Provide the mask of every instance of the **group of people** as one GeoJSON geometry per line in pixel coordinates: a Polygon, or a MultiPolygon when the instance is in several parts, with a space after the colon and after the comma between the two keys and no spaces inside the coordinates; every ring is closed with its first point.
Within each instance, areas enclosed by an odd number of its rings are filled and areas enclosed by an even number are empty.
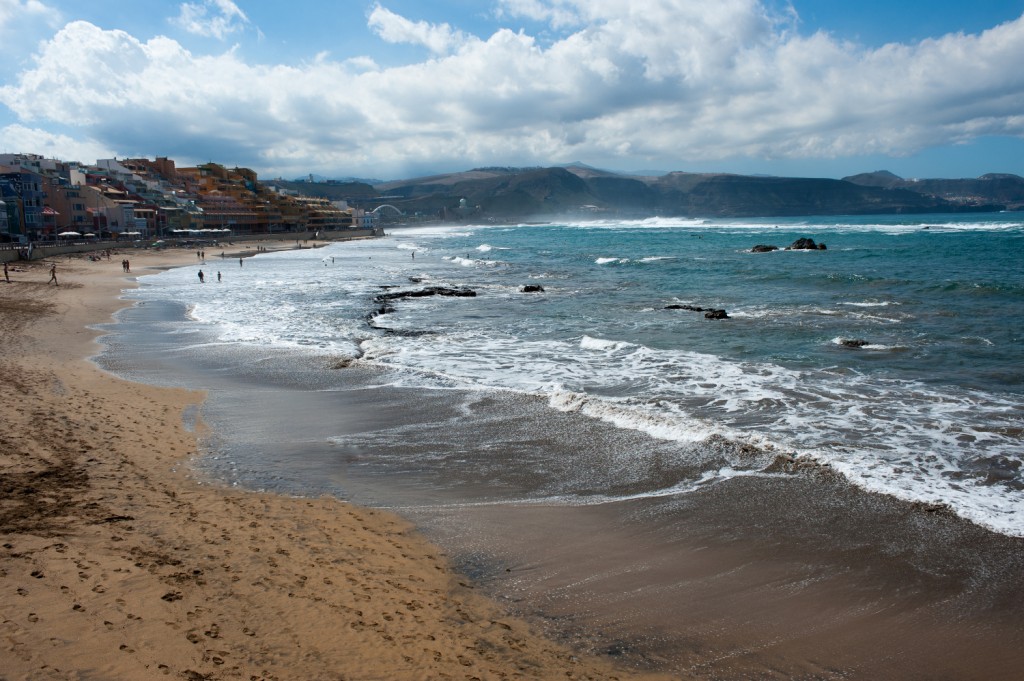
{"type": "MultiPolygon", "coordinates": [[[[205,283],[205,273],[200,269],[197,274],[200,283],[205,283]]],[[[217,281],[219,282],[223,279],[220,271],[217,271],[217,281]]]]}
{"type": "Polygon", "coordinates": [[[123,259],[121,263],[122,264],[122,268],[124,272],[130,272],[130,264],[128,259],[123,259]]]}

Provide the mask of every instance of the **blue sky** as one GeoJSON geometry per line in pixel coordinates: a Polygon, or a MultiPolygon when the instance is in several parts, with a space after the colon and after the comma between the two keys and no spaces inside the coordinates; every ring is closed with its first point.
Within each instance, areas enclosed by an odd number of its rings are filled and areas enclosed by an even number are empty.
{"type": "Polygon", "coordinates": [[[905,177],[972,177],[988,172],[1024,172],[1024,0],[927,1],[705,0],[401,0],[273,3],[220,0],[116,3],[55,0],[0,0],[0,152],[28,152],[87,162],[117,156],[168,156],[183,164],[211,161],[254,168],[263,177],[316,175],[394,178],[496,165],[529,166],[579,162],[623,172],[685,170],[835,177],[884,168],[905,177]]]}

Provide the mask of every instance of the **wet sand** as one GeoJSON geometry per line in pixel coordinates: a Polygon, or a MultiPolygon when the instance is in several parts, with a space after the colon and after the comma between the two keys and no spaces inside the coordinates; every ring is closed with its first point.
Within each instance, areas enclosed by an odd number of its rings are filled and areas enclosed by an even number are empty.
{"type": "Polygon", "coordinates": [[[576,644],[688,678],[742,679],[1016,679],[1024,659],[1022,560],[1020,543],[994,535],[955,518],[910,512],[904,505],[842,485],[800,478],[780,482],[749,477],[674,500],[651,500],[587,507],[494,506],[416,519],[437,529],[430,536],[472,562],[478,582],[521,612],[549,617],[576,644]],[[485,538],[502,535],[500,544],[485,538]]]}
{"type": "Polygon", "coordinates": [[[177,264],[196,264],[194,251],[130,252],[97,262],[81,258],[57,259],[59,287],[48,283],[50,262],[19,263],[11,272],[12,284],[0,282],[0,369],[5,399],[0,455],[0,678],[9,679],[328,679],[589,679],[636,678],[633,672],[544,637],[532,622],[511,615],[453,570],[449,558],[395,514],[348,505],[333,498],[300,498],[232,489],[196,478],[188,465],[206,428],[197,415],[204,393],[135,383],[116,378],[85,359],[96,352],[94,325],[104,323],[124,303],[116,297],[131,282],[118,263],[127,254],[134,275],[177,264]]]}

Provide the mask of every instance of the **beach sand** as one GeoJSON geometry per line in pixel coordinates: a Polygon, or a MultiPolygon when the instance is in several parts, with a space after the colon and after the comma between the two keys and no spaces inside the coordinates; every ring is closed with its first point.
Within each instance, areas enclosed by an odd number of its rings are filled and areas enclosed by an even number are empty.
{"type": "Polygon", "coordinates": [[[512,616],[454,572],[448,558],[399,517],[328,498],[295,498],[242,491],[195,479],[188,464],[204,426],[196,417],[204,394],[127,382],[102,371],[86,358],[97,351],[92,325],[108,322],[131,278],[166,266],[197,264],[195,251],[129,251],[98,262],[80,256],[56,259],[59,286],[48,283],[51,261],[12,264],[11,283],[0,282],[0,373],[4,397],[0,452],[0,673],[2,679],[578,679],[640,678],[636,672],[615,667],[609,659],[582,655],[547,638],[534,623],[512,616]],[[132,275],[118,267],[122,257],[130,258],[132,275]]]}

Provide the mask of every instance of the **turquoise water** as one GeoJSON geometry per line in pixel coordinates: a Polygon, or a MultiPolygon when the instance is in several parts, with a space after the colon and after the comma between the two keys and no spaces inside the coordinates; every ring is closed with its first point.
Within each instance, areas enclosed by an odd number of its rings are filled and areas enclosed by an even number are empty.
{"type": "MultiPolygon", "coordinates": [[[[192,319],[211,325],[217,343],[305,351],[383,368],[392,384],[420,388],[522,393],[542,397],[553,411],[572,412],[681,445],[679,457],[689,456],[713,435],[754,448],[757,456],[689,465],[685,478],[630,494],[674,495],[741,475],[763,475],[780,453],[831,467],[857,486],[904,499],[941,505],[996,532],[1024,537],[1024,214],[978,215],[723,221],[665,220],[505,226],[469,226],[398,229],[383,239],[261,255],[241,265],[228,259],[207,265],[207,285],[198,284],[194,266],[142,278],[141,300],[175,300],[190,307],[192,319]],[[392,311],[372,318],[380,292],[418,289],[432,285],[471,287],[476,297],[424,297],[391,302],[392,311]],[[757,243],[784,247],[804,236],[826,244],[827,250],[751,253],[757,243]],[[714,320],[672,304],[726,310],[729,319],[714,320]],[[543,293],[523,293],[526,284],[542,285],[543,293]],[[212,283],[217,268],[223,271],[223,283],[212,283]]],[[[594,503],[615,497],[588,479],[585,493],[566,485],[556,495],[563,503],[594,503]]]]}

